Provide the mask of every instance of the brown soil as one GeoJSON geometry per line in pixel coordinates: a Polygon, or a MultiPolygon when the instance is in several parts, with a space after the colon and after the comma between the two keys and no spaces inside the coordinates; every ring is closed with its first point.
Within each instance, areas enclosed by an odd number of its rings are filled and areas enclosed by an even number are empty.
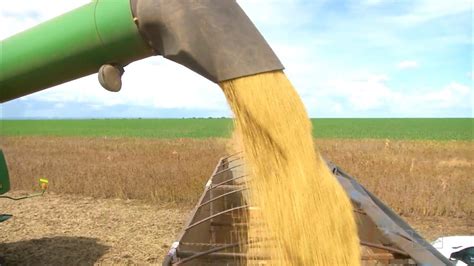
{"type": "MultiPolygon", "coordinates": [[[[8,264],[37,265],[88,265],[96,263],[111,264],[159,264],[182,227],[190,210],[167,206],[156,206],[133,200],[109,199],[97,199],[53,194],[49,193],[42,197],[28,199],[20,201],[13,201],[1,200],[1,212],[15,215],[11,219],[0,224],[1,231],[0,238],[0,256],[4,257],[8,264]]],[[[20,195],[24,193],[16,192],[12,195],[20,195]]]]}
{"type": "MultiPolygon", "coordinates": [[[[11,219],[1,224],[0,245],[0,255],[6,258],[8,264],[37,265],[63,265],[120,264],[160,264],[171,244],[175,240],[188,217],[190,209],[154,205],[134,200],[108,199],[98,199],[74,196],[60,195],[48,193],[44,197],[34,198],[16,202],[4,200],[0,202],[2,212],[15,215],[11,219]]],[[[420,218],[404,217],[411,225],[429,240],[433,240],[440,236],[462,234],[474,235],[474,225],[468,219],[438,217],[424,217],[420,218]]],[[[11,195],[21,195],[25,193],[16,192],[11,195]]]]}
{"type": "Polygon", "coordinates": [[[474,235],[474,220],[470,219],[460,218],[438,217],[403,217],[405,221],[409,223],[412,227],[426,239],[430,241],[433,241],[442,236],[465,235],[474,235]]]}

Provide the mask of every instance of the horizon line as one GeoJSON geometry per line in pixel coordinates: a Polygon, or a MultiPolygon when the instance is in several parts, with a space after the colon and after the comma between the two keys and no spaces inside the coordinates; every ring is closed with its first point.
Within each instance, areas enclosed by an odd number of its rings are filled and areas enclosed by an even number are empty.
{"type": "MultiPolygon", "coordinates": [[[[235,119],[232,117],[228,117],[224,116],[220,117],[214,117],[208,116],[210,117],[81,117],[83,118],[75,117],[63,117],[65,118],[57,117],[48,118],[40,117],[17,117],[1,118],[0,121],[14,121],[43,120],[152,120],[163,119],[161,120],[170,119],[207,119],[235,119]]],[[[309,117],[309,119],[474,119],[474,117],[309,117]]]]}

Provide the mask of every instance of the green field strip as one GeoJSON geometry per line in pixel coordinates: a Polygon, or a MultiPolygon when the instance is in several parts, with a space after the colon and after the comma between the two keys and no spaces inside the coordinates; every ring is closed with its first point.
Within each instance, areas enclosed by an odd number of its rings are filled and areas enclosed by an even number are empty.
{"type": "MultiPolygon", "coordinates": [[[[207,119],[99,119],[77,120],[1,120],[0,125],[0,136],[51,136],[118,137],[171,138],[230,138],[233,128],[233,119],[207,119]]],[[[389,139],[412,140],[456,140],[473,141],[474,118],[390,118],[376,119],[372,118],[362,119],[343,118],[335,119],[312,119],[314,136],[318,138],[361,139],[389,139]]]]}

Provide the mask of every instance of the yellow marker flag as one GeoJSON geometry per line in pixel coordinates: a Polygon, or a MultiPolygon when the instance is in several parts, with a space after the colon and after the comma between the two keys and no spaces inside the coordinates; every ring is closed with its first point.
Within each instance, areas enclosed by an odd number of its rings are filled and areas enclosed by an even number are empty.
{"type": "Polygon", "coordinates": [[[41,178],[39,179],[40,187],[43,191],[46,190],[47,190],[49,181],[48,180],[44,178],[41,178]]]}

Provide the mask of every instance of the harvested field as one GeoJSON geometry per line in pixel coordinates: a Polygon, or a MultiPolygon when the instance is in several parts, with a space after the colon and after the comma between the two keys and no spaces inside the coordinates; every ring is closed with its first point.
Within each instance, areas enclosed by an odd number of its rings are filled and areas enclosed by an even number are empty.
{"type": "MultiPolygon", "coordinates": [[[[188,209],[174,208],[156,204],[152,205],[132,200],[98,199],[64,195],[49,194],[44,197],[15,202],[3,200],[1,206],[2,212],[14,214],[13,218],[1,224],[0,245],[0,256],[4,256],[8,264],[35,265],[88,265],[99,263],[110,265],[115,264],[160,264],[164,255],[181,229],[183,223],[187,217],[188,209]]],[[[15,192],[15,196],[23,193],[15,192]]]]}
{"type": "MultiPolygon", "coordinates": [[[[227,139],[186,139],[164,140],[139,138],[19,137],[2,137],[0,147],[5,153],[9,166],[13,190],[10,194],[16,195],[33,190],[39,177],[47,177],[50,181],[50,192],[43,197],[16,202],[0,199],[0,211],[15,215],[12,219],[0,225],[0,256],[6,256],[11,263],[32,264],[42,263],[61,265],[71,261],[81,264],[102,263],[106,264],[159,263],[186,219],[192,206],[202,192],[203,186],[216,164],[219,157],[226,154],[227,139]]],[[[369,189],[399,213],[427,239],[432,240],[443,235],[474,234],[473,179],[473,142],[451,141],[447,142],[368,140],[317,140],[323,155],[357,178],[369,189]]]]}
{"type": "Polygon", "coordinates": [[[474,219],[474,200],[473,196],[474,180],[474,142],[465,142],[449,141],[445,142],[425,141],[355,140],[333,141],[317,140],[323,154],[361,182],[367,188],[400,214],[407,216],[438,216],[461,217],[474,219]]]}
{"type": "Polygon", "coordinates": [[[29,137],[3,137],[1,146],[7,159],[12,183],[12,188],[24,190],[31,190],[37,183],[39,177],[47,177],[50,181],[50,191],[59,193],[89,196],[102,198],[142,199],[160,203],[172,203],[192,205],[201,194],[203,184],[214,168],[219,158],[225,155],[225,139],[215,139],[198,140],[190,139],[178,139],[173,141],[129,138],[87,138],[29,137]]]}
{"type": "MultiPolygon", "coordinates": [[[[20,202],[2,201],[1,208],[3,212],[15,214],[13,218],[1,224],[0,245],[0,256],[4,256],[9,264],[36,265],[53,265],[130,264],[160,264],[165,254],[181,229],[189,214],[190,208],[176,208],[155,204],[149,204],[134,200],[104,199],[53,194],[49,193],[46,197],[25,200],[20,202]]],[[[418,219],[407,217],[410,224],[429,240],[433,240],[442,235],[463,234],[474,234],[474,225],[466,219],[447,217],[425,217],[418,219]]],[[[15,192],[14,195],[20,195],[25,192],[15,192]]]]}
{"type": "MultiPolygon", "coordinates": [[[[183,204],[188,207],[194,204],[202,192],[202,188],[220,157],[225,155],[228,141],[224,139],[180,139],[172,140],[125,138],[6,137],[2,137],[1,147],[8,161],[13,189],[30,190],[37,184],[38,177],[49,178],[51,192],[106,198],[138,199],[156,203],[183,204]]],[[[447,142],[422,141],[356,140],[318,140],[318,144],[324,156],[337,164],[348,173],[355,177],[370,190],[398,212],[404,215],[470,217],[474,216],[474,201],[472,197],[474,161],[474,142],[451,141],[447,142]]]]}

